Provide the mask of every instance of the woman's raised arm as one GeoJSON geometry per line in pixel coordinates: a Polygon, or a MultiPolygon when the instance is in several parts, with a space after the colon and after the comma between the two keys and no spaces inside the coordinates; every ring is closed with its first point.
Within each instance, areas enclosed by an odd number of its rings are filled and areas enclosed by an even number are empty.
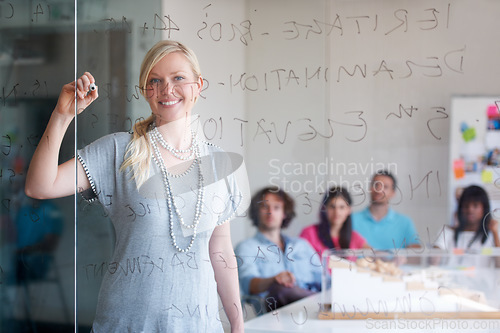
{"type": "MultiPolygon", "coordinates": [[[[75,115],[75,102],[78,107],[77,113],[80,113],[98,97],[97,86],[94,90],[90,90],[91,84],[95,84],[95,79],[90,73],[86,72],[75,82],[64,85],[59,96],[57,104],[51,116],[44,133],[37,147],[30,163],[26,178],[25,191],[28,196],[39,199],[44,199],[62,197],[70,195],[74,193],[75,183],[75,160],[74,158],[60,165],[58,158],[63,138],[69,126],[75,115]],[[76,100],[75,97],[75,88],[76,90],[76,100]]],[[[78,175],[78,185],[79,190],[84,190],[89,188],[90,184],[80,163],[77,163],[78,175]]]]}

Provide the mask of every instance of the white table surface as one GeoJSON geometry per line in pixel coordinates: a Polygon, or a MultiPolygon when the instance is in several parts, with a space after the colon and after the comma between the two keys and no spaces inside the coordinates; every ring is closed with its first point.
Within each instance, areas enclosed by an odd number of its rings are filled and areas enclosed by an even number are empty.
{"type": "Polygon", "coordinates": [[[481,332],[496,333],[500,332],[500,320],[452,319],[391,319],[383,320],[379,319],[375,320],[370,319],[362,320],[324,320],[318,319],[318,315],[320,298],[320,294],[316,294],[283,307],[273,312],[248,320],[245,324],[245,333],[279,332],[306,332],[311,333],[334,332],[347,332],[351,333],[360,332],[481,332]]]}

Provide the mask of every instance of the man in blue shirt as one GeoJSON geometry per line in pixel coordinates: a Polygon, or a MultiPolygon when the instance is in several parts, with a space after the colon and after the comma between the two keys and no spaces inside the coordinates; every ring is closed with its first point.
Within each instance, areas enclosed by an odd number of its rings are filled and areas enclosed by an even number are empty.
{"type": "Polygon", "coordinates": [[[306,240],[296,237],[288,237],[282,233],[281,229],[287,227],[295,215],[293,200],[284,192],[276,188],[268,187],[258,192],[252,199],[250,210],[250,217],[258,230],[255,236],[240,243],[235,249],[238,262],[238,269],[241,289],[244,295],[254,295],[262,297],[265,301],[267,311],[273,310],[309,295],[320,289],[321,281],[321,262],[319,256],[306,240]]]}
{"type": "Polygon", "coordinates": [[[420,242],[419,237],[412,220],[408,217],[393,210],[389,205],[396,192],[396,178],[389,172],[384,170],[378,172],[373,176],[370,191],[371,201],[370,206],[359,212],[352,214],[353,229],[362,235],[371,247],[378,250],[387,250],[412,247],[420,247],[420,242]]]}

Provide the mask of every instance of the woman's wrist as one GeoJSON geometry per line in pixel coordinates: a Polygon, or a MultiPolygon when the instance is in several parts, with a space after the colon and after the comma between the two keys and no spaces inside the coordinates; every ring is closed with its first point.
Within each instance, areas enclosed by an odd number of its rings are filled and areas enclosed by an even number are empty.
{"type": "Polygon", "coordinates": [[[74,114],[73,112],[69,112],[66,110],[62,110],[64,109],[57,105],[52,114],[52,118],[61,125],[69,125],[73,119],[74,118],[74,114]]]}

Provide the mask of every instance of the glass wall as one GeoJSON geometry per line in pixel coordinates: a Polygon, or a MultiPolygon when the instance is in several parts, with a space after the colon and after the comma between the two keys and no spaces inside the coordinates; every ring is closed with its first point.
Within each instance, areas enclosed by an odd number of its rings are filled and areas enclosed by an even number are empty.
{"type": "MultiPolygon", "coordinates": [[[[44,0],[0,1],[0,296],[1,332],[67,332],[77,328],[88,333],[93,321],[102,278],[123,268],[122,274],[139,274],[143,264],[109,262],[117,239],[106,207],[117,202],[88,203],[80,196],[38,201],[24,195],[26,170],[56,103],[62,86],[87,71],[95,77],[100,97],[69,126],[58,158],[61,162],[73,158],[77,150],[110,133],[131,132],[134,124],[152,113],[138,86],[141,61],[149,48],[159,39],[176,39],[193,48],[199,59],[205,85],[195,108],[201,138],[245,158],[251,193],[271,184],[286,190],[295,200],[297,216],[285,233],[296,237],[304,227],[317,222],[320,200],[331,185],[342,185],[352,193],[355,212],[368,206],[371,174],[382,168],[391,170],[399,180],[392,207],[413,218],[421,243],[430,247],[443,226],[452,224],[454,165],[448,157],[453,96],[500,96],[496,78],[500,77],[500,67],[497,62],[500,51],[499,3],[487,0],[427,1],[257,0],[239,1],[219,0],[211,2],[164,0],[142,2],[126,0],[44,0]]],[[[256,233],[247,216],[243,213],[230,224],[233,245],[256,233]]],[[[149,206],[126,202],[121,204],[125,216],[149,215],[149,206]]],[[[498,165],[488,174],[489,194],[498,199],[498,165]]],[[[161,257],[166,268],[188,262],[188,256],[178,261],[161,257]]]]}
{"type": "MultiPolygon", "coordinates": [[[[74,327],[74,257],[75,249],[74,236],[75,218],[73,197],[50,200],[37,200],[27,197],[24,192],[24,181],[29,163],[57,100],[62,85],[74,79],[74,4],[70,1],[8,1],[0,3],[0,80],[1,84],[0,119],[1,147],[0,170],[0,290],[1,308],[0,331],[5,332],[49,331],[62,332],[74,327]]],[[[61,160],[72,158],[73,154],[73,128],[66,139],[60,153],[61,160]]]]}
{"type": "MultiPolygon", "coordinates": [[[[148,117],[148,105],[140,94],[138,87],[138,74],[142,58],[149,47],[162,38],[160,31],[153,30],[153,19],[161,17],[161,1],[148,1],[145,7],[134,1],[116,1],[78,1],[77,48],[77,71],[79,75],[88,72],[94,76],[98,87],[99,98],[91,106],[78,116],[77,133],[77,144],[78,150],[107,134],[119,132],[131,132],[134,124],[139,117],[148,117]]],[[[78,322],[80,326],[86,327],[91,325],[95,314],[98,294],[102,279],[105,275],[115,271],[121,272],[120,263],[112,263],[111,256],[115,243],[114,229],[108,217],[108,206],[114,203],[111,196],[103,206],[97,202],[88,204],[80,195],[77,199],[77,243],[78,255],[77,268],[78,322]]],[[[124,203],[123,210],[127,215],[134,214],[134,203],[124,203]]]]}

